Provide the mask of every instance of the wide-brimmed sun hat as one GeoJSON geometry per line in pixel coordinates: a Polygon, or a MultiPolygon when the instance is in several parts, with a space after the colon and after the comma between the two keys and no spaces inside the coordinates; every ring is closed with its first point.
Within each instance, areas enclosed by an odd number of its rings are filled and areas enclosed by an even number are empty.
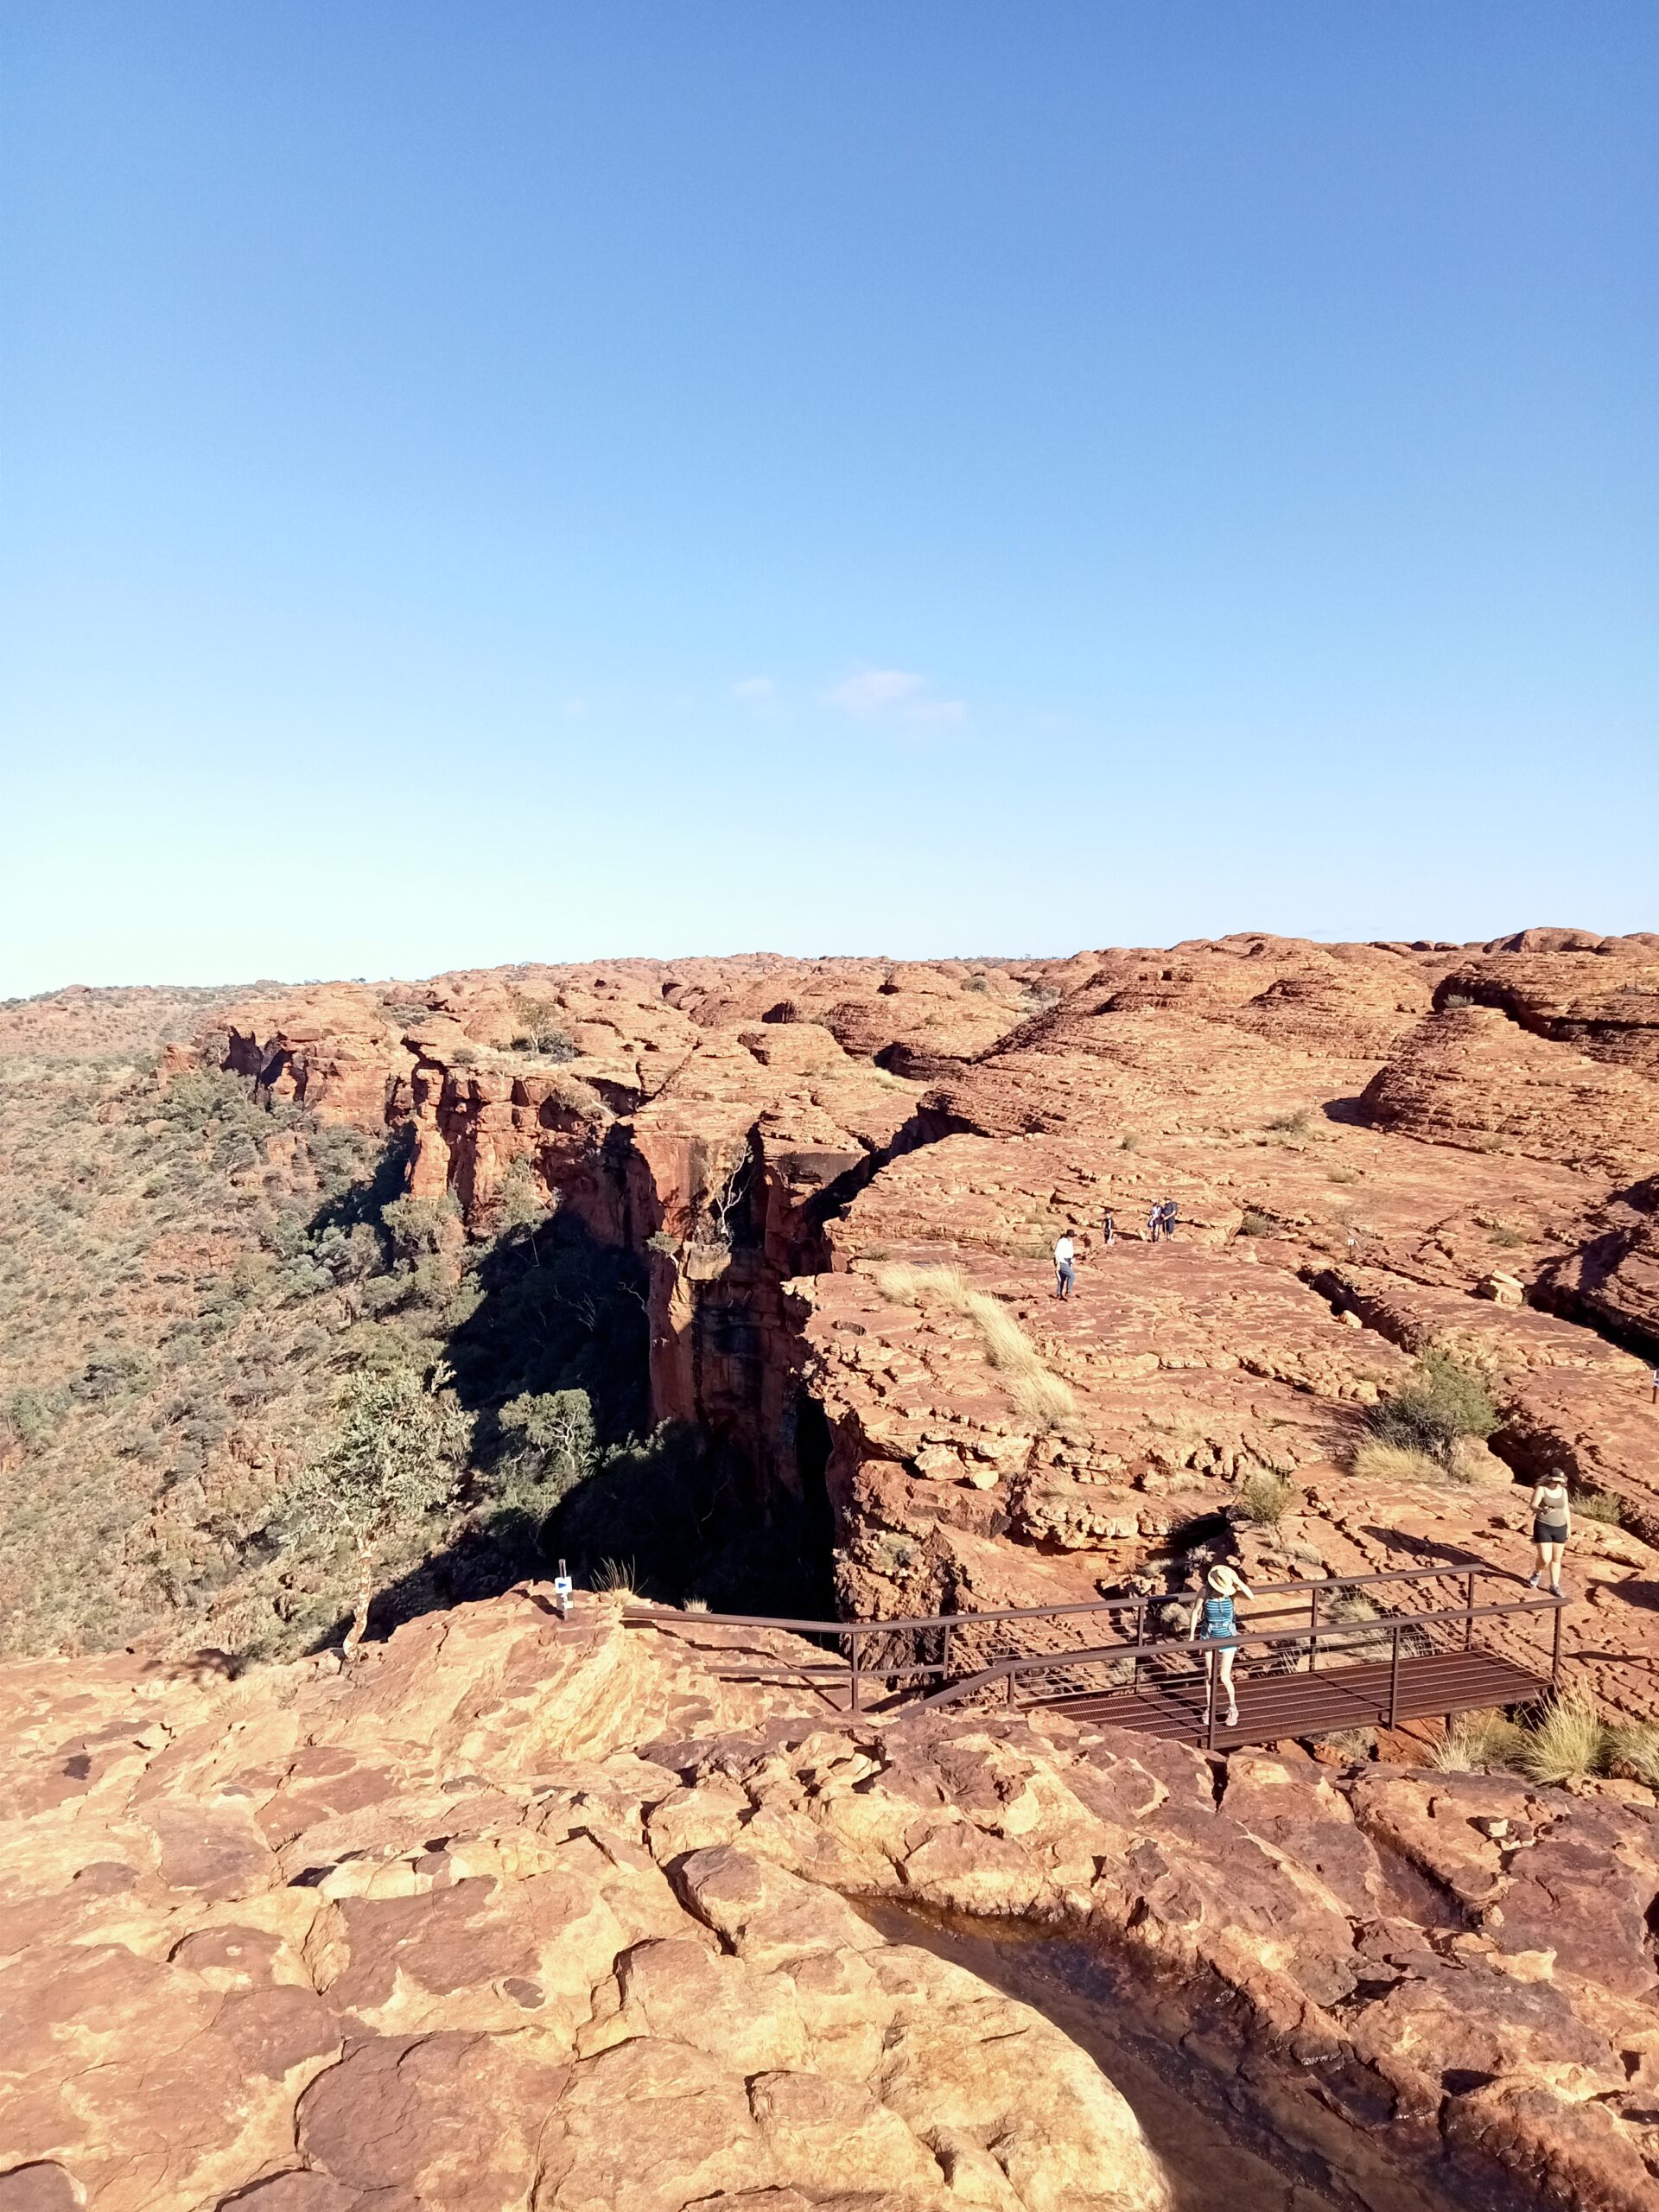
{"type": "Polygon", "coordinates": [[[1234,1570],[1224,1564],[1217,1564],[1209,1568],[1206,1577],[1207,1586],[1218,1595],[1228,1596],[1242,1586],[1240,1579],[1234,1570]]]}

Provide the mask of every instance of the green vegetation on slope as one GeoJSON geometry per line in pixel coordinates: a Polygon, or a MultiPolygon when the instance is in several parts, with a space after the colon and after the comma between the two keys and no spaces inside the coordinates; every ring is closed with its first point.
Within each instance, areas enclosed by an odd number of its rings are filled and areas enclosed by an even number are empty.
{"type": "Polygon", "coordinates": [[[162,1086],[149,1053],[20,1052],[0,1054],[0,1654],[98,1649],[139,1639],[170,1650],[215,1646],[240,1656],[293,1652],[338,1634],[352,1611],[366,1554],[385,1618],[491,1589],[537,1566],[546,1514],[603,1452],[643,1426],[644,1310],[625,1259],[594,1251],[556,1218],[518,1219],[493,1243],[468,1244],[449,1206],[399,1198],[402,1163],[361,1136],[286,1106],[266,1109],[231,1077],[191,1072],[162,1086]]]}

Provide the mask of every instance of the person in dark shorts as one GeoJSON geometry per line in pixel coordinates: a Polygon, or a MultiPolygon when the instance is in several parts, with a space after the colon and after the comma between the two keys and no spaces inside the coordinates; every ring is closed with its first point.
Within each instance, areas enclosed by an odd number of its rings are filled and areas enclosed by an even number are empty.
{"type": "Polygon", "coordinates": [[[1147,1224],[1147,1238],[1149,1243],[1156,1243],[1162,1226],[1162,1209],[1160,1202],[1154,1202],[1149,1209],[1147,1224]]]}
{"type": "Polygon", "coordinates": [[[1533,1538],[1536,1549],[1537,1564],[1528,1582],[1535,1589],[1547,1574],[1551,1593],[1560,1594],[1560,1569],[1571,1531],[1570,1498],[1565,1477],[1557,1470],[1540,1483],[1534,1491],[1531,1503],[1534,1515],[1533,1538]]]}
{"type": "Polygon", "coordinates": [[[1162,1229],[1165,1239],[1173,1239],[1178,1215],[1177,1203],[1171,1198],[1164,1200],[1162,1207],[1162,1229]]]}
{"type": "Polygon", "coordinates": [[[1109,1248],[1116,1241],[1115,1220],[1113,1209],[1109,1207],[1104,1211],[1103,1228],[1103,1247],[1109,1248]]]}

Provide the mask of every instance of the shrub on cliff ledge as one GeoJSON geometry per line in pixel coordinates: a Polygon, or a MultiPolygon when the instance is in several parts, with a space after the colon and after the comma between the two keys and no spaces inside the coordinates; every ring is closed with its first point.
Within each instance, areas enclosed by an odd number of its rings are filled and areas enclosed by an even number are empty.
{"type": "Polygon", "coordinates": [[[1453,1468],[1456,1446],[1462,1438],[1486,1439],[1497,1426],[1498,1413],[1484,1376],[1443,1348],[1430,1346],[1420,1356],[1414,1377],[1364,1413],[1364,1426],[1376,1444],[1423,1456],[1445,1471],[1453,1468]]]}
{"type": "Polygon", "coordinates": [[[549,1000],[515,995],[512,1001],[514,1022],[511,1049],[557,1063],[578,1057],[577,1047],[563,1025],[560,1009],[549,1000]]]}

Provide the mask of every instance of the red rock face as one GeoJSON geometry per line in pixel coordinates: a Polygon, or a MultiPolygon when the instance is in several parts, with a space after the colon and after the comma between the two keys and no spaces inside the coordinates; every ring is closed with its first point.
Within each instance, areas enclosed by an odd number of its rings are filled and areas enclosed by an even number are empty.
{"type": "MultiPolygon", "coordinates": [[[[1639,1353],[1659,1345],[1652,1175],[1659,1151],[1656,942],[1532,931],[1489,945],[1319,945],[1256,934],[1029,964],[740,959],[459,973],[422,986],[332,987],[228,1013],[213,1052],[268,1087],[410,1141],[412,1189],[454,1195],[475,1230],[488,1231],[508,1173],[528,1175],[603,1243],[631,1247],[648,1269],[652,1414],[701,1423],[739,1450],[760,1511],[772,1491],[826,1487],[842,1604],[874,1614],[1084,1597],[1168,1555],[1184,1526],[1223,1515],[1236,1544],[1285,1575],[1414,1564],[1422,1541],[1458,1540],[1526,1567],[1523,1484],[1553,1465],[1623,1504],[1624,1530],[1581,1523],[1580,1550],[1601,1609],[1571,1631],[1585,1651],[1659,1647],[1647,1592],[1659,1579],[1659,1430],[1639,1353]],[[1365,1411],[1431,1343],[1462,1350],[1486,1370],[1502,1416],[1480,1487],[1461,1492],[1349,1474],[1365,1411]],[[946,1269],[1006,1319],[1049,1383],[1023,1392],[970,1313],[940,1305],[927,1279],[946,1269]],[[1254,1478],[1293,1483],[1300,1503],[1278,1528],[1252,1525],[1238,1506],[1254,1478]],[[1058,1302],[1048,1255],[1064,1231],[1077,1250],[1077,1297],[1058,1302]],[[1174,1199],[1175,1240],[1147,1242],[1149,1208],[1174,1199]],[[921,1292],[894,1291],[893,1267],[922,1271],[921,1292]]],[[[1586,1657],[1605,1697],[1634,1713],[1659,1703],[1649,1673],[1586,1657]]]]}

